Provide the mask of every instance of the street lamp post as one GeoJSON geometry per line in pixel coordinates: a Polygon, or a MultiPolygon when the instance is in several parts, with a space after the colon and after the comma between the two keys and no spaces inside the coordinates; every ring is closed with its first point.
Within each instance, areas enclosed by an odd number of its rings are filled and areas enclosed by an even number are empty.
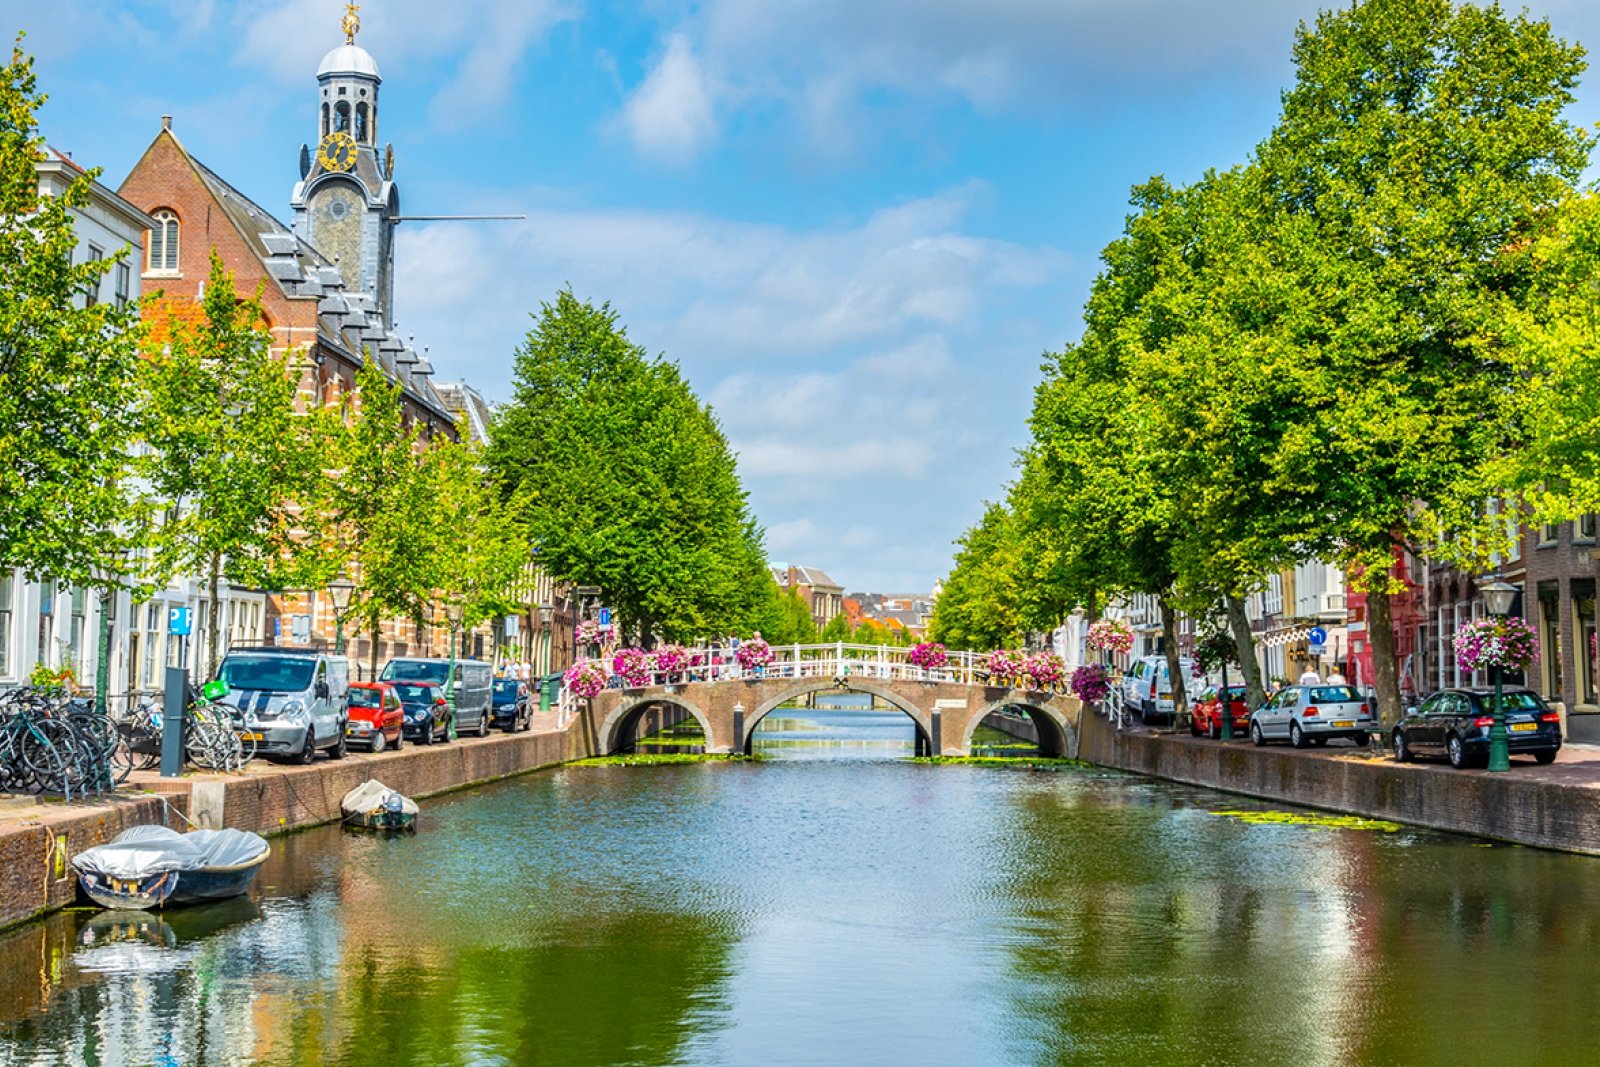
{"type": "MultiPolygon", "coordinates": [[[[1503,703],[1503,666],[1497,662],[1491,668],[1494,680],[1494,693],[1492,715],[1493,720],[1489,736],[1489,751],[1488,770],[1492,772],[1510,771],[1508,739],[1503,703]]],[[[1479,586],[1487,611],[1497,618],[1503,618],[1508,614],[1517,592],[1515,587],[1501,579],[1479,586]]]]}
{"type": "Polygon", "coordinates": [[[328,589],[332,602],[335,625],[335,655],[342,655],[344,651],[343,619],[348,609],[356,585],[342,574],[330,584],[328,589]]]}

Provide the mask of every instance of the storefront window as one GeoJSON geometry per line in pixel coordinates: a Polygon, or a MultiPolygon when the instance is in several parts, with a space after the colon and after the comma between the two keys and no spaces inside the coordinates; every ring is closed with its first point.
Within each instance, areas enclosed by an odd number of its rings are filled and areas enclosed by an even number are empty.
{"type": "Polygon", "coordinates": [[[1544,695],[1548,700],[1557,701],[1562,700],[1562,662],[1559,617],[1559,602],[1554,592],[1547,597],[1541,588],[1540,602],[1540,650],[1544,695]]]}
{"type": "Polygon", "coordinates": [[[1577,643],[1575,659],[1578,696],[1580,703],[1597,704],[1596,681],[1596,633],[1595,598],[1592,590],[1585,595],[1575,595],[1574,603],[1577,643]]]}
{"type": "Polygon", "coordinates": [[[9,677],[12,669],[12,640],[13,598],[15,594],[16,584],[14,572],[7,570],[0,573],[0,677],[9,677]]]}

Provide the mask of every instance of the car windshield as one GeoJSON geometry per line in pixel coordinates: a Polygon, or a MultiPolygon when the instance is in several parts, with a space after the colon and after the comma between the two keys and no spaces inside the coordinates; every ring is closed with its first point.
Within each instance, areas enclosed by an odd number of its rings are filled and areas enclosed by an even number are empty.
{"type": "Polygon", "coordinates": [[[1232,700],[1240,700],[1244,699],[1246,692],[1245,686],[1233,686],[1229,685],[1226,690],[1228,697],[1232,700]]]}
{"type": "Polygon", "coordinates": [[[494,684],[494,692],[496,696],[515,697],[518,692],[518,682],[515,680],[497,680],[494,684]]]}
{"type": "Polygon", "coordinates": [[[381,677],[385,680],[399,680],[422,681],[443,684],[446,680],[448,669],[448,663],[417,661],[391,661],[385,667],[381,677]]]}
{"type": "Polygon", "coordinates": [[[1310,700],[1314,703],[1326,703],[1353,702],[1360,699],[1353,689],[1347,686],[1326,686],[1313,688],[1309,690],[1310,700]]]}
{"type": "Polygon", "coordinates": [[[349,704],[353,707],[373,708],[381,706],[381,693],[373,689],[352,686],[349,691],[349,704]]]}
{"type": "MultiPolygon", "coordinates": [[[[1547,709],[1536,693],[1524,690],[1502,693],[1502,708],[1507,712],[1541,712],[1547,709]]],[[[1493,707],[1493,695],[1474,694],[1474,700],[1485,713],[1491,712],[1493,707]]]]}
{"type": "Polygon", "coordinates": [[[231,689],[282,692],[303,692],[310,687],[316,661],[312,659],[288,657],[277,655],[250,655],[232,654],[225,659],[219,672],[220,679],[228,684],[231,689]]]}
{"type": "Polygon", "coordinates": [[[399,683],[393,686],[403,703],[430,703],[439,695],[436,687],[432,685],[399,683]]]}

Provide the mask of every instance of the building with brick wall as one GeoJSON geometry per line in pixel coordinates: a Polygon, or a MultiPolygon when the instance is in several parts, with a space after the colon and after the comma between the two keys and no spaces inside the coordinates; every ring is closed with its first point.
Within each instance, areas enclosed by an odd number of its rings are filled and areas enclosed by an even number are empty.
{"type": "Polygon", "coordinates": [[[844,589],[826,573],[817,568],[800,566],[779,566],[772,569],[774,579],[781,588],[796,590],[811,612],[814,623],[819,631],[844,610],[844,589]]]}

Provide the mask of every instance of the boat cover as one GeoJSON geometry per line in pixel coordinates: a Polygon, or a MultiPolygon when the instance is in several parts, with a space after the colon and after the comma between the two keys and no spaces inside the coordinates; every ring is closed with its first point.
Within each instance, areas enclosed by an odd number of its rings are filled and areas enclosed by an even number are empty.
{"type": "Polygon", "coordinates": [[[417,815],[421,810],[413,801],[374,779],[370,779],[346,794],[341,801],[341,810],[345,816],[360,815],[381,811],[397,810],[391,806],[391,798],[396,798],[399,804],[398,810],[406,814],[417,815]]]}
{"type": "Polygon", "coordinates": [[[126,880],[142,879],[162,872],[235,867],[257,860],[270,848],[265,839],[256,834],[236,829],[191,831],[185,834],[159,825],[149,824],[129,828],[110,843],[93,847],[75,855],[71,864],[78,870],[126,880]]]}

